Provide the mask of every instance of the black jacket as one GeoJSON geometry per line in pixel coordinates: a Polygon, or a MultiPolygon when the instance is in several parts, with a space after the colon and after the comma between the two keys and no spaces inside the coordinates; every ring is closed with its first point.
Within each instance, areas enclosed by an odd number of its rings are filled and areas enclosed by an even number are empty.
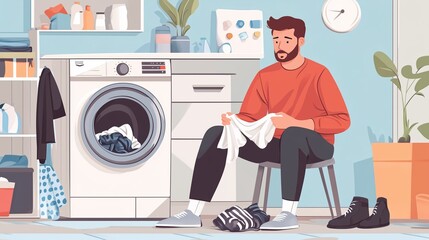
{"type": "Polygon", "coordinates": [[[46,143],[54,143],[55,141],[54,127],[53,120],[62,117],[66,115],[60,93],[57,85],[53,76],[49,68],[44,68],[40,76],[38,88],[36,119],[37,150],[37,158],[39,159],[40,163],[44,163],[46,159],[46,143]]]}

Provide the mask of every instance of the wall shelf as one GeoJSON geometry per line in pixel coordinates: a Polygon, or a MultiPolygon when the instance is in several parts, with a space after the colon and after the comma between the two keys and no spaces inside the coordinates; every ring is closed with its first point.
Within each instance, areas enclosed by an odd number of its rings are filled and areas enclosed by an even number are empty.
{"type": "Polygon", "coordinates": [[[20,82],[36,82],[40,79],[37,77],[18,77],[12,78],[14,77],[0,77],[0,82],[4,82],[8,81],[13,82],[15,81],[20,82]]]}
{"type": "Polygon", "coordinates": [[[18,59],[34,59],[36,56],[37,55],[33,52],[0,52],[0,59],[11,59],[13,58],[18,59]]]}
{"type": "Polygon", "coordinates": [[[4,134],[0,133],[0,138],[35,138],[36,136],[36,134],[4,134]]]}
{"type": "Polygon", "coordinates": [[[143,31],[139,30],[99,30],[39,30],[37,29],[38,32],[42,34],[47,33],[139,33],[143,31]]]}

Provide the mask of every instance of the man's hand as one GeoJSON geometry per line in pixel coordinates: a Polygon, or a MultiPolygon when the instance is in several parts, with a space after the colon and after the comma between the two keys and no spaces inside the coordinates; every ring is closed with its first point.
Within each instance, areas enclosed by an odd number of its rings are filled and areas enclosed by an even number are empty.
{"type": "Polygon", "coordinates": [[[227,117],[227,115],[229,116],[233,114],[231,112],[227,112],[227,113],[221,115],[222,124],[223,126],[230,125],[231,119],[227,117]]]}
{"type": "Polygon", "coordinates": [[[280,113],[275,113],[279,116],[273,116],[271,119],[273,123],[274,126],[278,129],[286,129],[289,127],[298,125],[297,124],[297,120],[294,118],[282,112],[278,112],[280,113]]]}

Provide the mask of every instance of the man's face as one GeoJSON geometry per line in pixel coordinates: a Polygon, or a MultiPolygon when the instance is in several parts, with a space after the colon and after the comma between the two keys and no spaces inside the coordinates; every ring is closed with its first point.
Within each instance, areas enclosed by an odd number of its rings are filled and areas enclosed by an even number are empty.
{"type": "Polygon", "coordinates": [[[274,52],[276,60],[280,62],[287,62],[293,60],[299,53],[300,47],[303,43],[303,38],[298,39],[294,34],[295,29],[285,29],[287,30],[277,31],[279,30],[274,30],[272,34],[273,36],[273,40],[274,52]]]}

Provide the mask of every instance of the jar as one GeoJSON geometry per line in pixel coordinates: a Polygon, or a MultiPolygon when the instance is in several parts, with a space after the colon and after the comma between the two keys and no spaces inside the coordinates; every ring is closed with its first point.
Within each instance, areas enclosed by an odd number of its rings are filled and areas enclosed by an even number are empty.
{"type": "Polygon", "coordinates": [[[95,30],[106,30],[105,20],[105,16],[104,12],[96,12],[96,19],[95,26],[95,30]]]}
{"type": "Polygon", "coordinates": [[[164,25],[163,26],[157,27],[155,30],[155,36],[156,52],[159,53],[167,53],[171,52],[171,38],[170,29],[168,26],[164,25]]]}

